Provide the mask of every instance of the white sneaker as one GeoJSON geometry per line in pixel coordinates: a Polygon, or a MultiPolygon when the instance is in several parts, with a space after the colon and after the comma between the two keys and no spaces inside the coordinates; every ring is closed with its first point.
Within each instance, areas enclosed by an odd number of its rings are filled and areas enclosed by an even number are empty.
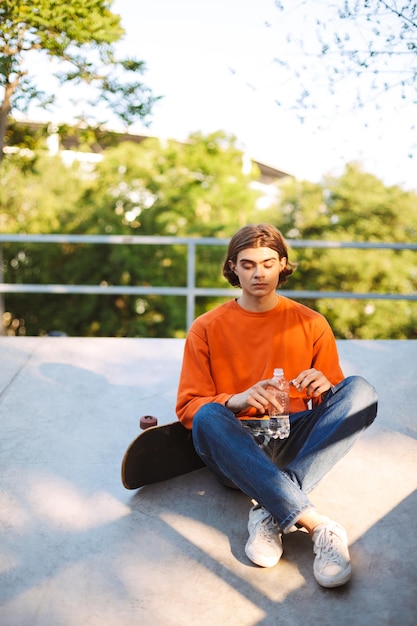
{"type": "Polygon", "coordinates": [[[283,551],[281,535],[278,524],[269,512],[264,508],[259,505],[255,505],[250,511],[248,524],[249,538],[246,544],[245,549],[246,554],[251,561],[262,567],[272,567],[277,564],[282,555],[283,551]]]}
{"type": "Polygon", "coordinates": [[[321,586],[329,588],[336,587],[345,584],[350,578],[352,569],[348,549],[348,541],[345,529],[337,523],[330,520],[317,526],[313,534],[314,550],[316,557],[314,563],[314,575],[317,581],[321,586]]]}

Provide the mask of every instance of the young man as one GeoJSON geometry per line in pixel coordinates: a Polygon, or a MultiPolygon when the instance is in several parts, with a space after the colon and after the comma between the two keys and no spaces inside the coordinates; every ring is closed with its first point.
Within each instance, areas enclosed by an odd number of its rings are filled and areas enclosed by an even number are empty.
{"type": "Polygon", "coordinates": [[[242,295],[197,318],[191,327],[186,341],[177,401],[177,417],[192,432],[195,448],[208,467],[227,485],[237,487],[257,502],[249,512],[249,537],[245,549],[247,556],[258,566],[271,567],[277,564],[282,554],[282,536],[295,525],[305,528],[312,537],[314,554],[314,576],[323,587],[334,587],[345,584],[352,574],[345,529],[314,508],[308,496],[321,479],[349,449],[363,430],[374,421],[377,404],[375,390],[361,377],[344,378],[339,362],[334,336],[324,316],[275,292],[295,268],[289,261],[286,243],[279,231],[269,224],[243,226],[231,239],[222,273],[232,286],[241,286],[242,295]],[[290,403],[291,432],[288,438],[283,440],[253,435],[250,428],[266,413],[269,402],[275,402],[267,390],[268,385],[273,385],[272,374],[275,367],[282,367],[287,379],[292,381],[290,403]]]}

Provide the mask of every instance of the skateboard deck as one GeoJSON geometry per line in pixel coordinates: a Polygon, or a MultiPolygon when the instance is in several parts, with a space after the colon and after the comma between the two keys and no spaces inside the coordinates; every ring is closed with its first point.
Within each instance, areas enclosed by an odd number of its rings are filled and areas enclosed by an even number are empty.
{"type": "Polygon", "coordinates": [[[165,425],[149,427],[138,435],[128,448],[123,458],[121,471],[122,483],[128,489],[136,489],[143,486],[167,480],[196,470],[206,466],[195,450],[192,439],[191,431],[185,428],[180,422],[176,421],[165,425]]]}

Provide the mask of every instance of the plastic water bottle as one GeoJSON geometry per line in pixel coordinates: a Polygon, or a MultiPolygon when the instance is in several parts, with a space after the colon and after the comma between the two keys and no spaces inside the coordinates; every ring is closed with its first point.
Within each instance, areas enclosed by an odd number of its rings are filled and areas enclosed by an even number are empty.
{"type": "Polygon", "coordinates": [[[285,379],[283,369],[281,368],[275,368],[273,374],[273,379],[279,387],[267,386],[267,392],[274,396],[280,408],[278,410],[271,402],[268,407],[269,421],[269,433],[272,438],[278,439],[283,439],[288,437],[290,433],[289,406],[289,382],[285,379]]]}

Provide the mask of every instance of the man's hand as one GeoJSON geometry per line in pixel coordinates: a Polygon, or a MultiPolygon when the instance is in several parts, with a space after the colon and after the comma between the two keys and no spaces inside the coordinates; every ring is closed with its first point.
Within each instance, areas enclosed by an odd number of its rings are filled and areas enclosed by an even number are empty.
{"type": "MultiPolygon", "coordinates": [[[[276,386],[275,382],[271,379],[266,379],[255,384],[248,389],[240,393],[232,395],[230,399],[226,403],[227,408],[236,413],[249,408],[252,407],[256,409],[258,413],[265,414],[270,403],[276,405],[276,400],[267,392],[266,388],[269,386],[276,386]]],[[[280,408],[278,404],[276,408],[280,408]]]]}
{"type": "Polygon", "coordinates": [[[322,372],[321,372],[313,368],[301,372],[297,377],[290,381],[293,384],[300,393],[304,389],[308,397],[319,397],[331,388],[331,384],[322,372]]]}

